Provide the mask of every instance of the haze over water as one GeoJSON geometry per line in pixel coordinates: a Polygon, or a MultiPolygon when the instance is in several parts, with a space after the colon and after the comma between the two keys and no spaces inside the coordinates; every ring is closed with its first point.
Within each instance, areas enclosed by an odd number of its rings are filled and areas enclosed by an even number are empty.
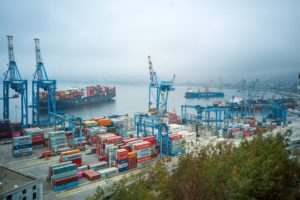
{"type": "MultiPolygon", "coordinates": [[[[112,115],[132,114],[136,112],[146,112],[148,108],[148,85],[144,84],[128,85],[130,84],[115,84],[117,90],[117,94],[115,100],[101,103],[96,105],[87,105],[79,107],[77,106],[63,110],[58,111],[63,112],[87,119],[95,117],[103,116],[112,115]]],[[[175,86],[175,90],[170,93],[168,104],[168,111],[176,111],[178,115],[180,115],[181,109],[181,105],[186,104],[206,106],[211,105],[215,101],[224,99],[228,100],[235,96],[244,98],[248,98],[248,91],[242,91],[238,92],[234,89],[221,89],[211,88],[212,91],[222,91],[226,94],[224,98],[194,99],[186,99],[184,96],[186,89],[190,86],[175,86]]],[[[20,121],[20,98],[17,99],[10,99],[10,119],[13,121],[20,121]]],[[[95,85],[94,81],[93,83],[89,84],[85,83],[58,83],[58,89],[74,88],[79,87],[85,87],[91,85],[95,85]]],[[[28,96],[29,105],[33,104],[32,103],[31,94],[31,85],[29,85],[28,96]]],[[[31,122],[32,116],[32,108],[28,108],[29,114],[29,122],[31,122]]],[[[271,93],[266,93],[264,98],[276,96],[278,95],[271,93]]],[[[3,110],[3,102],[1,99],[0,104],[0,111],[2,116],[3,110]]],[[[263,92],[260,92],[256,95],[261,96],[263,92]]],[[[10,91],[11,97],[14,92],[10,91]]],[[[2,84],[0,90],[2,95],[2,84]]],[[[202,91],[205,88],[199,87],[202,91]]]]}

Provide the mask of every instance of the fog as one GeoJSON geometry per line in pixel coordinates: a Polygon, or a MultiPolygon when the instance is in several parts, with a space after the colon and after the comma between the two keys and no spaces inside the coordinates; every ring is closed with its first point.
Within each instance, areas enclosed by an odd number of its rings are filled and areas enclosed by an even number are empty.
{"type": "Polygon", "coordinates": [[[67,80],[86,81],[97,80],[145,81],[149,80],[147,56],[151,55],[154,69],[164,81],[172,78],[172,74],[176,74],[176,82],[199,82],[221,78],[227,80],[246,78],[264,78],[289,73],[299,72],[300,67],[300,1],[295,0],[283,1],[274,0],[270,1],[253,0],[249,1],[231,1],[167,0],[163,1],[159,0],[145,1],[138,0],[84,1],[67,0],[43,1],[27,1],[2,0],[0,8],[0,66],[2,74],[7,68],[8,59],[6,35],[14,35],[15,56],[22,78],[31,80],[35,69],[34,38],[39,38],[43,60],[49,77],[58,80],[67,80]]]}

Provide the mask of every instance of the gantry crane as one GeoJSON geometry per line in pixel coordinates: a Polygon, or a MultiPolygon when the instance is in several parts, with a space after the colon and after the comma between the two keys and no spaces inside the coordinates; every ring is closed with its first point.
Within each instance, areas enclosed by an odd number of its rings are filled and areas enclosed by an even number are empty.
{"type": "Polygon", "coordinates": [[[167,104],[169,92],[170,91],[174,90],[173,84],[175,77],[175,75],[173,75],[173,79],[170,81],[161,81],[156,73],[153,69],[151,58],[152,57],[148,56],[148,60],[150,76],[149,93],[149,95],[148,108],[150,112],[154,112],[158,114],[159,115],[163,115],[167,110],[167,104]],[[155,107],[152,107],[154,103],[155,107]]]}
{"type": "Polygon", "coordinates": [[[56,113],[56,80],[49,80],[43,63],[42,61],[40,47],[39,43],[39,39],[34,39],[35,44],[36,64],[36,69],[32,83],[32,123],[36,125],[49,125],[53,123],[55,124],[55,117],[54,118],[54,122],[51,122],[51,116],[55,116],[56,113]],[[42,120],[41,117],[41,109],[40,105],[41,97],[41,89],[47,92],[47,118],[46,118],[42,120]]]}
{"type": "Polygon", "coordinates": [[[13,45],[13,36],[7,36],[8,42],[8,48],[9,60],[8,69],[5,73],[4,75],[5,77],[3,81],[3,118],[5,119],[9,119],[9,91],[10,87],[12,89],[16,92],[21,95],[21,123],[23,127],[27,127],[28,125],[28,99],[27,84],[27,80],[22,79],[15,61],[13,45]]]}

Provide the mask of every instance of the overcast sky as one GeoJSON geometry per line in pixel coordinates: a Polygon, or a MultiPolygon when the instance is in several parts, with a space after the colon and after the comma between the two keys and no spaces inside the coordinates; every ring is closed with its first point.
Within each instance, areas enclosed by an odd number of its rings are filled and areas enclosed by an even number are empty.
{"type": "Polygon", "coordinates": [[[72,0],[67,1],[59,0],[54,1],[30,0],[23,1],[1,0],[0,7],[0,64],[2,73],[6,70],[8,61],[6,34],[13,35],[16,61],[23,78],[31,80],[35,65],[34,43],[33,38],[39,38],[44,63],[50,78],[82,80],[113,80],[117,79],[144,80],[149,80],[147,54],[151,55],[155,71],[159,74],[161,79],[169,80],[175,72],[177,82],[191,81],[216,80],[221,77],[225,80],[247,78],[261,78],[288,72],[299,72],[300,66],[300,0],[269,0],[227,1],[173,0],[168,1],[160,0],[143,1],[139,0],[97,0],[93,1],[85,0],[78,1],[72,0]]]}

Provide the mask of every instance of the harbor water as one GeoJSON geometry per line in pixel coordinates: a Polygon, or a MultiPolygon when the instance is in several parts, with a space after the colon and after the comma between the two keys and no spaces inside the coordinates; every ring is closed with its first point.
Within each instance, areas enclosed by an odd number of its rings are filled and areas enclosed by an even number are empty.
{"type": "MultiPolygon", "coordinates": [[[[111,85],[105,84],[109,86],[115,86],[117,90],[116,96],[113,100],[95,105],[76,106],[58,111],[87,119],[95,117],[119,114],[132,114],[136,112],[146,112],[148,108],[148,84],[117,84],[111,85]]],[[[206,106],[210,105],[217,100],[229,100],[234,96],[242,98],[248,98],[248,91],[238,91],[235,89],[223,89],[211,88],[212,91],[221,91],[225,93],[225,98],[211,98],[191,99],[187,99],[183,96],[189,86],[175,86],[175,90],[170,93],[168,104],[168,111],[176,111],[180,116],[181,109],[181,105],[186,104],[206,106]]],[[[10,99],[10,120],[15,121],[20,121],[20,97],[15,99],[10,99]]],[[[91,85],[95,85],[95,83],[88,84],[86,83],[59,83],[57,86],[58,89],[63,89],[83,87],[91,85]]],[[[31,91],[31,84],[29,81],[28,90],[28,102],[30,106],[32,104],[31,91]]],[[[275,93],[264,93],[264,98],[278,97],[275,93]]],[[[29,116],[29,123],[32,119],[32,108],[28,108],[29,116]]],[[[3,100],[1,100],[0,111],[2,119],[3,113],[3,100]]],[[[262,96],[264,92],[257,92],[255,96],[262,96]]],[[[14,95],[14,91],[10,90],[10,96],[14,95]]],[[[2,85],[1,85],[0,90],[2,95],[2,85]]],[[[204,88],[198,87],[202,90],[204,88]]]]}

